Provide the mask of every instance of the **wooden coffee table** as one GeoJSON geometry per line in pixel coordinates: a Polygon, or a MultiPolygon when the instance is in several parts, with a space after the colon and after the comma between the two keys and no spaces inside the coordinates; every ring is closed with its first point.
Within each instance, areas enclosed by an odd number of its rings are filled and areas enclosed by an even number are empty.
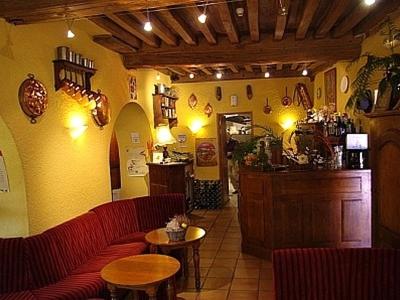
{"type": "Polygon", "coordinates": [[[168,281],[168,291],[169,299],[176,299],[174,277],[180,267],[179,261],[167,255],[149,254],[137,255],[119,259],[112,262],[105,266],[101,271],[101,277],[107,282],[107,286],[110,291],[112,300],[116,300],[118,296],[116,292],[118,288],[133,290],[141,290],[146,292],[151,300],[155,300],[156,298],[157,290],[160,284],[165,281],[168,281]]]}
{"type": "Polygon", "coordinates": [[[171,250],[184,248],[184,254],[182,261],[182,267],[183,275],[186,276],[187,272],[187,263],[186,250],[189,246],[193,248],[193,259],[195,271],[195,285],[197,290],[200,290],[200,260],[199,249],[201,240],[205,237],[206,231],[202,228],[195,226],[189,226],[185,236],[185,240],[179,241],[170,241],[166,232],[165,228],[156,229],[146,234],[145,238],[147,242],[151,244],[150,249],[151,253],[157,253],[159,247],[162,253],[166,254],[170,253],[171,250]]]}

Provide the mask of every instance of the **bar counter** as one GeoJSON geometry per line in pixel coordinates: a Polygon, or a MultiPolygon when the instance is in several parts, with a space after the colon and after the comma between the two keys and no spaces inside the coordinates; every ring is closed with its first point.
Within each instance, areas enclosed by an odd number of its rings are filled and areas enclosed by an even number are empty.
{"type": "Polygon", "coordinates": [[[318,170],[263,172],[241,169],[240,174],[239,214],[242,236],[242,252],[265,258],[270,258],[273,249],[280,248],[326,247],[371,247],[371,170],[318,170]]]}

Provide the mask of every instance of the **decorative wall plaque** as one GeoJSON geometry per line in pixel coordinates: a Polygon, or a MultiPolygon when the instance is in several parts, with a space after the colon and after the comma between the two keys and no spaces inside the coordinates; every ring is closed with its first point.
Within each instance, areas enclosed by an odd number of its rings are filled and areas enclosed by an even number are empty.
{"type": "Polygon", "coordinates": [[[188,104],[191,109],[193,109],[197,104],[197,97],[192,93],[188,99],[188,104]]]}
{"type": "Polygon", "coordinates": [[[204,112],[209,118],[213,112],[213,109],[210,103],[207,103],[207,104],[204,109],[204,112]]]}
{"type": "Polygon", "coordinates": [[[336,112],[337,106],[336,101],[337,97],[336,84],[336,68],[332,68],[334,69],[329,70],[324,73],[325,94],[325,105],[329,107],[329,106],[333,106],[334,107],[336,112]]]}
{"type": "Polygon", "coordinates": [[[28,79],[25,79],[21,84],[19,88],[19,93],[18,95],[21,108],[25,114],[29,117],[32,124],[37,123],[36,118],[40,116],[44,113],[48,106],[48,102],[47,91],[45,87],[41,82],[34,78],[34,74],[28,74],[28,79]]]}
{"type": "Polygon", "coordinates": [[[100,128],[102,128],[110,122],[110,104],[108,99],[106,95],[100,93],[100,92],[93,95],[94,99],[90,101],[95,101],[96,105],[95,106],[92,110],[92,115],[95,122],[100,128]]]}

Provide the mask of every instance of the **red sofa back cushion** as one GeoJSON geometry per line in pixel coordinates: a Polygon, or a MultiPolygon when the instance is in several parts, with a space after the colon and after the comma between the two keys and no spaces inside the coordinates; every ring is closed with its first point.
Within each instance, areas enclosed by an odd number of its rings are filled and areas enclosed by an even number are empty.
{"type": "Polygon", "coordinates": [[[25,257],[24,238],[0,238],[0,294],[21,291],[30,289],[30,281],[31,277],[28,266],[25,261],[25,257]]]}
{"type": "Polygon", "coordinates": [[[25,241],[27,252],[27,261],[29,265],[33,280],[34,288],[39,288],[58,281],[66,277],[68,273],[62,255],[59,248],[58,241],[55,236],[45,231],[44,233],[26,238],[25,241]]]}
{"type": "Polygon", "coordinates": [[[97,216],[101,224],[107,244],[111,244],[115,240],[134,232],[138,232],[139,228],[135,206],[134,200],[128,199],[130,200],[120,200],[103,204],[92,209],[92,210],[97,216]]]}
{"type": "Polygon", "coordinates": [[[330,300],[343,299],[360,300],[373,299],[392,300],[399,299],[400,291],[400,250],[388,249],[283,249],[274,251],[273,258],[275,288],[276,300],[289,300],[296,299],[303,300],[330,300]]]}
{"type": "Polygon", "coordinates": [[[185,213],[185,198],[184,194],[172,193],[170,194],[166,194],[151,196],[142,197],[133,199],[136,207],[138,222],[140,231],[147,231],[166,226],[166,222],[175,215],[185,213]]]}
{"type": "Polygon", "coordinates": [[[69,274],[73,270],[81,265],[97,254],[108,245],[107,244],[101,225],[96,214],[92,212],[88,212],[65,222],[57,226],[46,231],[48,233],[54,235],[58,243],[57,245],[59,250],[62,254],[63,260],[69,274]]]}

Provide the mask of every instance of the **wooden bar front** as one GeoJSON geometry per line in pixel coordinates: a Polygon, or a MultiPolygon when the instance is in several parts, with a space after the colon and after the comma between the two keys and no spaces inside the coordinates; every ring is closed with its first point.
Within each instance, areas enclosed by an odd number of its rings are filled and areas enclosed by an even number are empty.
{"type": "Polygon", "coordinates": [[[270,258],[273,249],[282,248],[328,247],[371,247],[371,175],[370,170],[333,170],[274,172],[260,172],[245,170],[240,170],[240,179],[239,215],[242,235],[242,251],[246,253],[261,257],[270,258]]]}

